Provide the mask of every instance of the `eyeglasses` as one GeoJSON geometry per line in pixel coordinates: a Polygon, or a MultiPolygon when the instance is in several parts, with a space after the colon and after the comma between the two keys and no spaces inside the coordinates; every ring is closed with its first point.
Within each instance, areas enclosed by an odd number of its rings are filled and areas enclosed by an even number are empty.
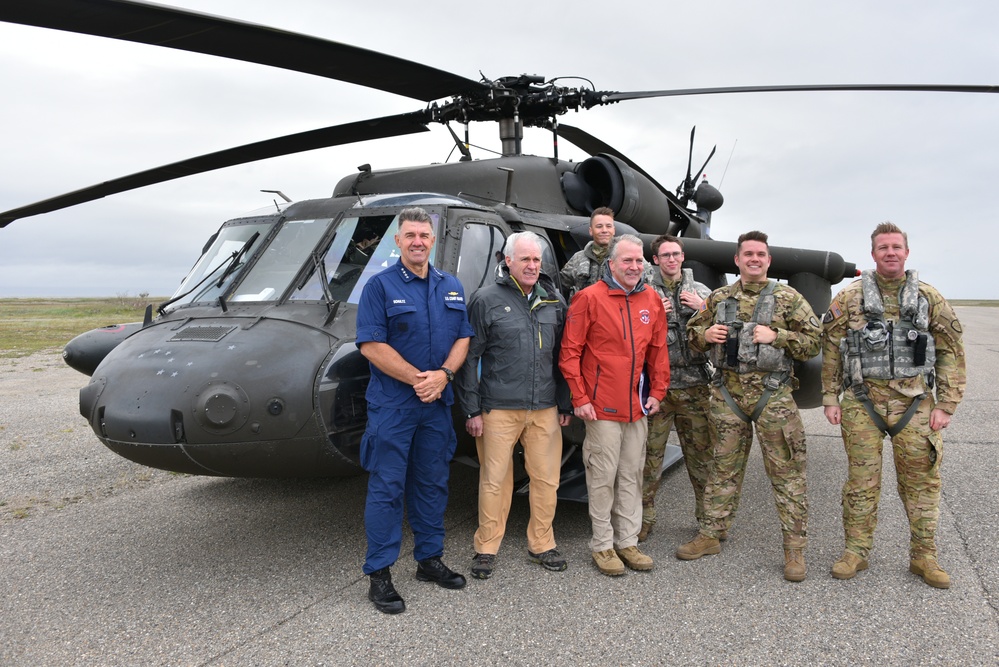
{"type": "Polygon", "coordinates": [[[663,253],[658,255],[659,258],[664,260],[667,259],[678,259],[684,254],[681,252],[672,252],[670,253],[663,253]]]}

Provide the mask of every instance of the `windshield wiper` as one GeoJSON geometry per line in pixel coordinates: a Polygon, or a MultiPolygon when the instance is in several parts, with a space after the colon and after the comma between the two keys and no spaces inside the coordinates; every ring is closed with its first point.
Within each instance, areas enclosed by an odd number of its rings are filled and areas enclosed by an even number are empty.
{"type": "Polygon", "coordinates": [[[220,288],[224,283],[226,278],[230,276],[241,264],[240,261],[256,240],[260,235],[260,231],[254,233],[238,251],[234,252],[230,260],[226,269],[220,277],[215,287],[220,288]]]}
{"type": "Polygon", "coordinates": [[[221,269],[225,268],[223,273],[216,284],[216,287],[221,287],[227,277],[232,274],[235,268],[239,266],[239,261],[249,249],[260,235],[259,231],[253,234],[244,244],[239,250],[233,252],[229,259],[215,268],[193,286],[189,290],[162,303],[157,308],[157,312],[161,315],[165,314],[165,309],[170,305],[186,297],[195,291],[221,269]]]}

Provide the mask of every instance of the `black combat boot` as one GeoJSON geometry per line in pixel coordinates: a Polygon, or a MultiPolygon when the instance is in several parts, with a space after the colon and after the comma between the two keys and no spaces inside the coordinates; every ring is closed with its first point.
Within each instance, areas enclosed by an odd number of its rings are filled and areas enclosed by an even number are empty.
{"type": "Polygon", "coordinates": [[[370,586],[368,597],[373,603],[376,609],[387,614],[396,614],[405,611],[405,603],[392,584],[390,570],[386,567],[369,574],[370,586]]]}
{"type": "Polygon", "coordinates": [[[451,570],[443,564],[440,557],[435,557],[419,561],[416,574],[416,578],[421,581],[428,581],[433,582],[444,588],[451,589],[458,589],[462,588],[466,585],[466,581],[465,577],[451,570]]]}

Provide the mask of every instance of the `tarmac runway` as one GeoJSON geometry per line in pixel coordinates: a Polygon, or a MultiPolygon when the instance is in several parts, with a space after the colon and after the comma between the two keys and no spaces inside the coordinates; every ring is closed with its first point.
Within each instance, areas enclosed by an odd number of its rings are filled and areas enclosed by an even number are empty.
{"type": "MultiPolygon", "coordinates": [[[[392,575],[409,608],[401,616],[383,616],[366,600],[367,580],[361,572],[365,542],[362,518],[366,478],[296,481],[221,479],[174,475],[147,469],[117,457],[101,445],[78,412],[77,392],[87,379],[64,366],[56,353],[0,362],[0,665],[574,665],[999,665],[999,473],[999,309],[962,307],[957,311],[965,327],[969,374],[968,393],[945,437],[944,486],[938,542],[941,563],[953,578],[950,590],[935,590],[907,571],[908,532],[888,455],[879,524],[869,569],[848,582],[832,579],[828,570],[843,549],[839,496],[847,465],[838,429],[826,424],[820,409],[804,411],[808,440],[810,517],[807,580],[796,584],[783,581],[779,528],[758,448],[754,443],[741,506],[723,553],[687,563],[673,558],[675,548],[695,535],[691,486],[681,465],[668,471],[657,501],[661,518],[645,549],[657,562],[653,572],[602,577],[590,562],[586,506],[561,503],[554,525],[559,548],[571,561],[566,573],[550,573],[526,560],[527,499],[516,498],[494,578],[452,592],[415,580],[410,539],[392,575]]],[[[476,472],[456,464],[452,472],[445,562],[467,574],[476,524],[476,472]]]]}

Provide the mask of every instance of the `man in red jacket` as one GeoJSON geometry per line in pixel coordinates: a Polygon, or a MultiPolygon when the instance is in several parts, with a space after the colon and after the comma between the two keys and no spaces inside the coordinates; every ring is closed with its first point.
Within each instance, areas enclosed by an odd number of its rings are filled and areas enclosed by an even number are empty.
{"type": "Polygon", "coordinates": [[[659,296],[643,284],[643,243],[637,236],[622,235],[612,247],[608,261],[609,270],[600,281],[578,292],[573,299],[565,323],[559,366],[571,390],[575,415],[585,421],[586,431],[583,448],[592,532],[590,547],[599,572],[611,576],[624,574],[626,565],[635,570],[651,570],[654,561],[636,547],[642,516],[642,471],[648,425],[645,416],[656,412],[669,384],[669,363],[666,342],[666,318],[659,296]]]}

